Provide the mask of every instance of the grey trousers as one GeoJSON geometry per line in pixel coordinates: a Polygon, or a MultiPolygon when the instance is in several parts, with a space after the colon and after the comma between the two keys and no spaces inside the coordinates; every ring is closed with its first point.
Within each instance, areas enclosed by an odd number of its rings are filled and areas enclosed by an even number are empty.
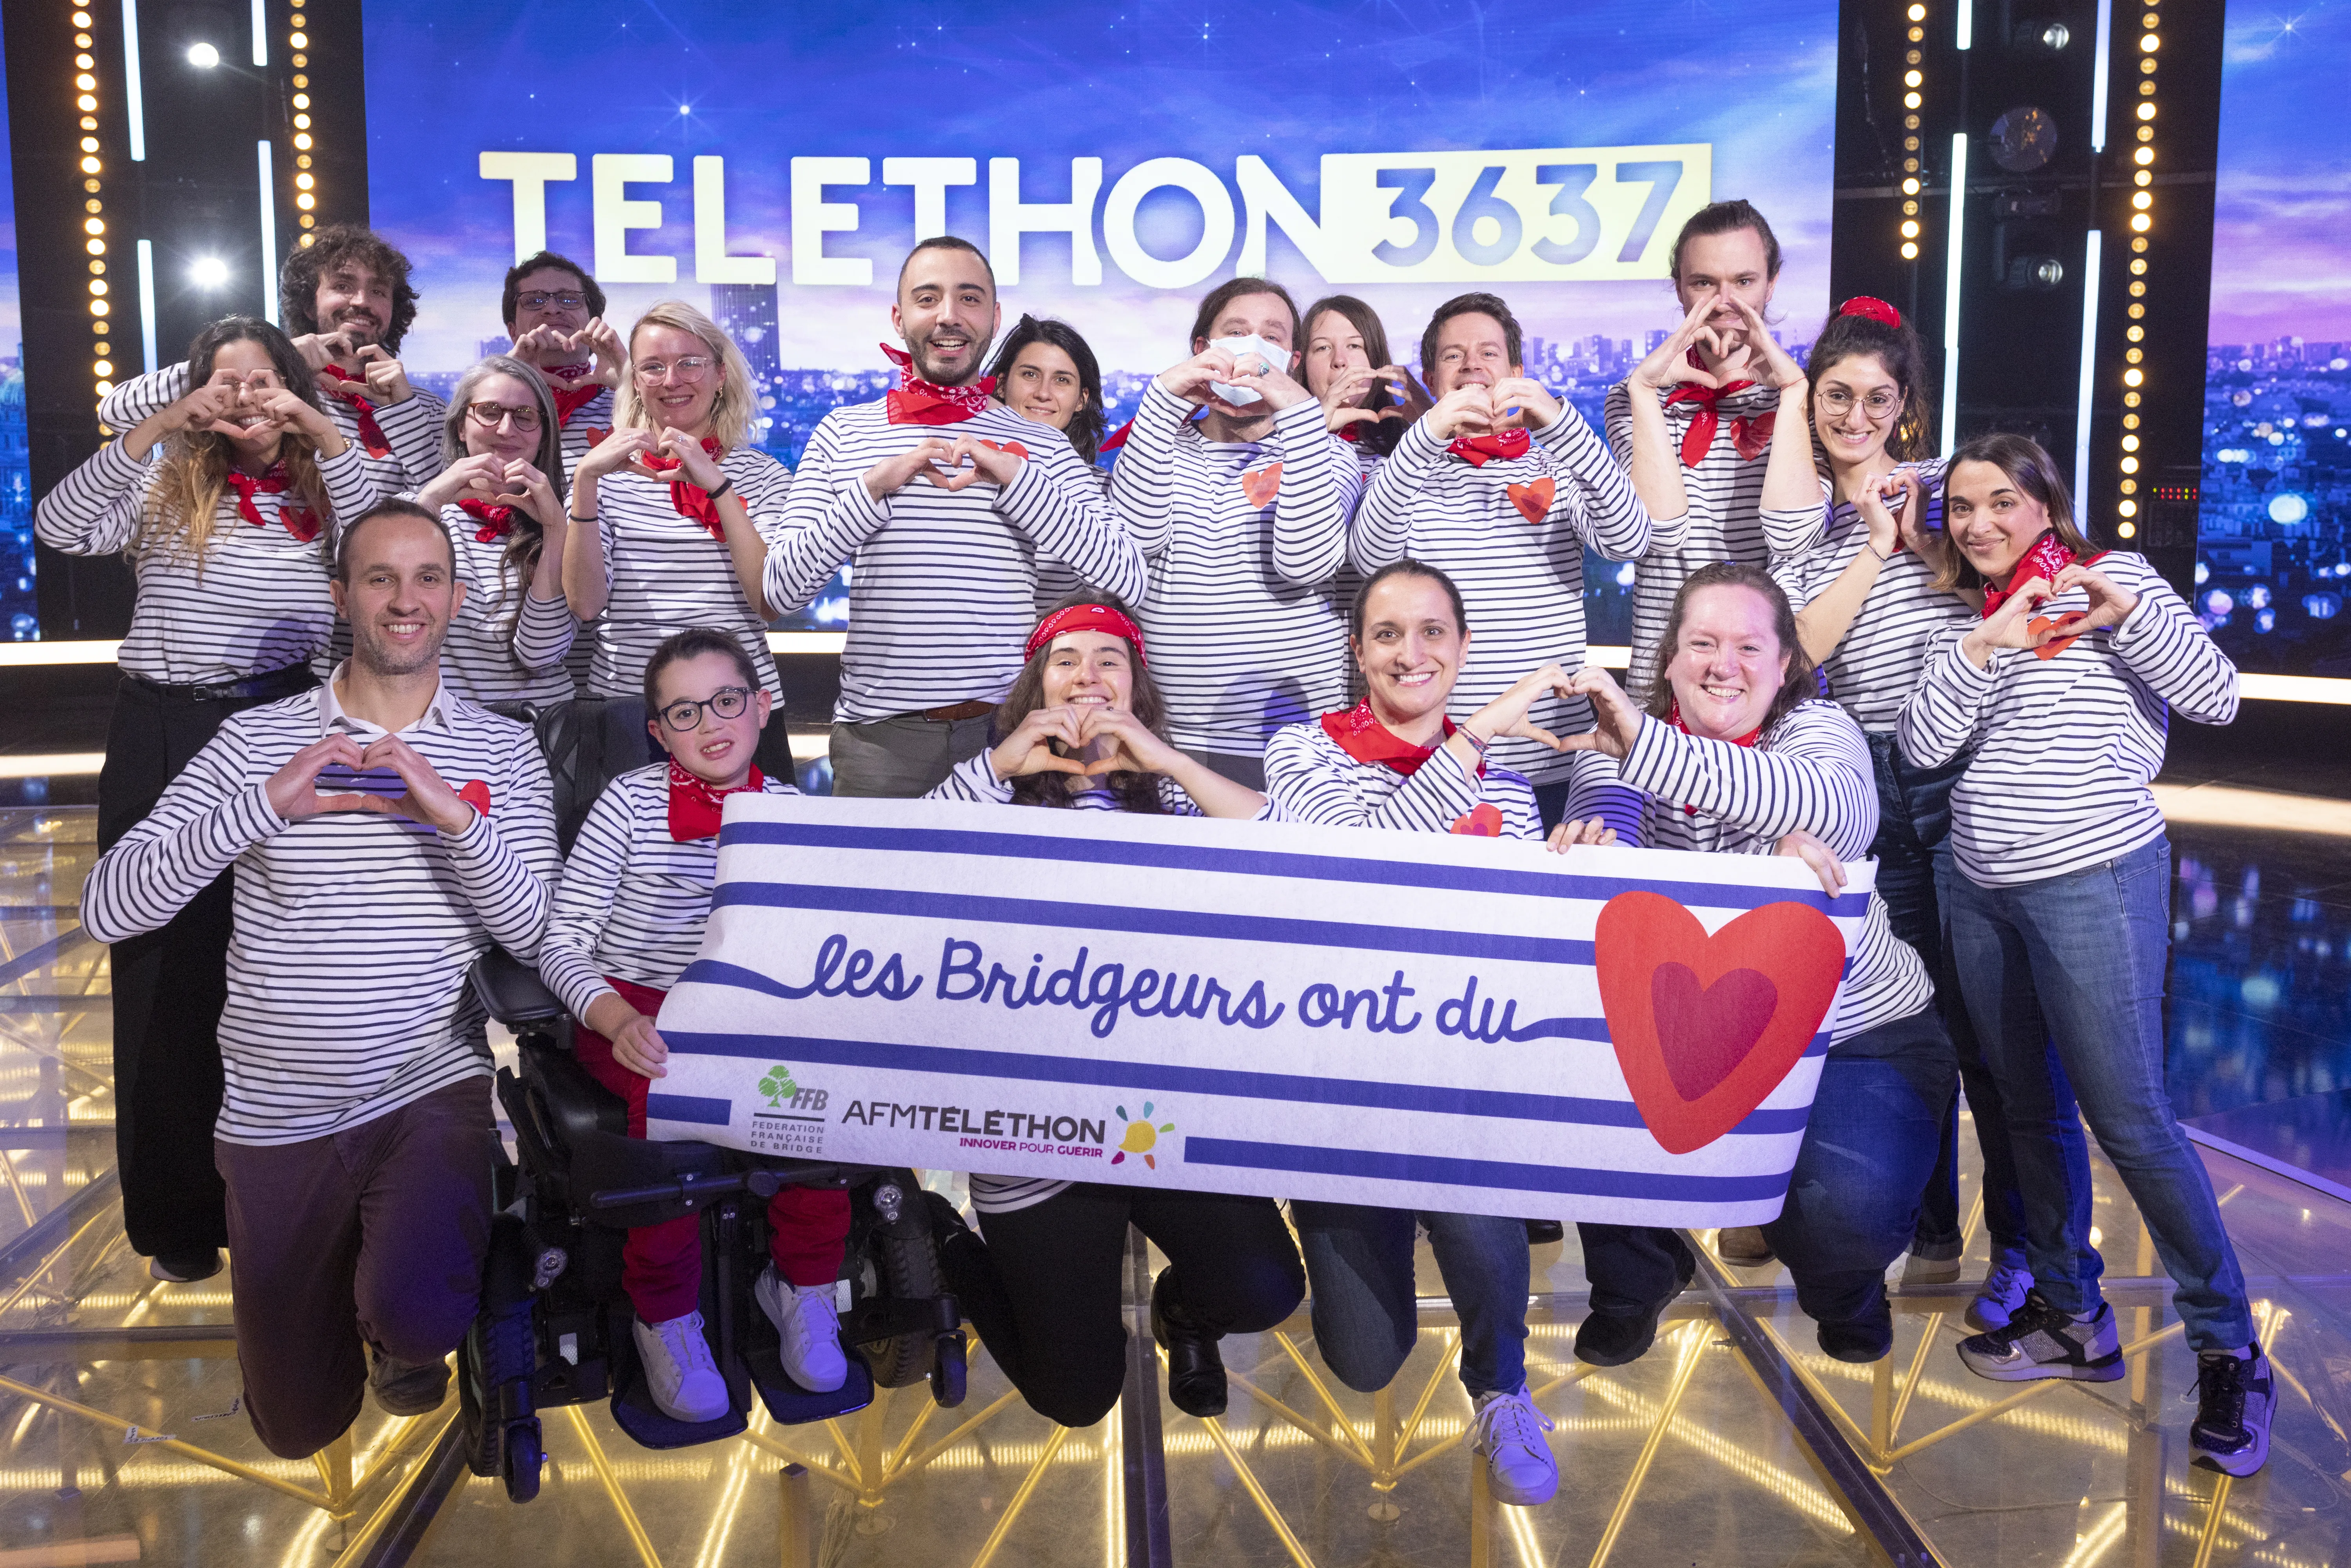
{"type": "Polygon", "coordinates": [[[1266,788],[1262,756],[1246,756],[1184,747],[1186,756],[1220,775],[1249,789],[1263,793],[1266,788]]]}
{"type": "Polygon", "coordinates": [[[903,715],[864,723],[834,723],[831,728],[830,758],[833,772],[833,794],[838,797],[915,798],[942,784],[955,766],[977,755],[988,745],[991,721],[987,716],[947,722],[928,721],[918,715],[903,715]]]}

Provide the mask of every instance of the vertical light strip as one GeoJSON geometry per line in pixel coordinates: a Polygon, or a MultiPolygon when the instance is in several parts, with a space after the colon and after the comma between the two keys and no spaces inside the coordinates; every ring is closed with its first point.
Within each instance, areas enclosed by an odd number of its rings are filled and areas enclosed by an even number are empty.
{"type": "Polygon", "coordinates": [[[2082,340],[2077,396],[2077,418],[2074,487],[2074,508],[2077,524],[2086,530],[2089,525],[2087,496],[2102,252],[2102,231],[2093,227],[2086,235],[2082,340]]]}
{"type": "Polygon", "coordinates": [[[140,57],[137,0],[123,0],[123,28],[126,68],[126,99],[129,152],[132,161],[144,161],[143,101],[140,57]]]}
{"type": "Polygon", "coordinates": [[[1971,48],[1973,0],[1958,0],[1956,11],[1955,47],[1959,51],[1967,51],[1971,48]]]}
{"type": "Polygon", "coordinates": [[[1942,405],[1943,416],[1942,456],[1948,458],[1956,448],[1960,338],[1961,267],[1964,200],[1966,192],[1968,141],[1964,131],[1953,135],[1948,227],[1947,277],[1944,331],[1945,368],[1942,405]]]}
{"type": "Polygon", "coordinates": [[[272,146],[267,139],[257,141],[261,256],[260,275],[264,292],[264,317],[272,326],[279,326],[277,297],[273,286],[278,265],[275,223],[275,202],[272,146]]]}
{"type": "Polygon", "coordinates": [[[2102,152],[2106,141],[2109,95],[2109,78],[2113,0],[2099,0],[2094,60],[2091,146],[2094,152],[2102,152]]]}
{"type": "Polygon", "coordinates": [[[157,369],[157,334],[152,246],[151,239],[141,238],[136,241],[139,299],[141,319],[142,368],[145,372],[152,372],[157,369]]]}
{"type": "Polygon", "coordinates": [[[268,63],[266,38],[267,19],[265,0],[253,0],[251,11],[252,63],[257,67],[266,67],[268,63]]]}

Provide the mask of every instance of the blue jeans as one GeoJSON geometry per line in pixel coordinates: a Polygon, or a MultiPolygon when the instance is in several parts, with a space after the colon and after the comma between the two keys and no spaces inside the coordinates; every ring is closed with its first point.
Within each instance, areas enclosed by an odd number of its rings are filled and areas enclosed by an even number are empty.
{"type": "Polygon", "coordinates": [[[1953,1086],[1951,1043],[1937,1011],[1930,1007],[1837,1044],[1824,1061],[1782,1212],[1762,1232],[1794,1280],[1801,1309],[1823,1324],[1850,1322],[1881,1313],[1886,1268],[1909,1246],[1917,1227],[1922,1186],[1936,1161],[1953,1086]]]}
{"type": "Polygon", "coordinates": [[[2170,847],[2159,838],[2116,859],[2086,870],[2018,886],[1989,888],[1956,878],[1950,913],[1955,960],[1969,978],[1965,999],[2002,1095],[2023,1195],[2028,1260],[2037,1287],[2051,1305],[2077,1313],[2097,1306],[2101,1261],[2090,1244],[2092,1186],[2084,1132],[2067,1097],[2067,1086],[2139,1211],[2175,1287],[2175,1304],[2195,1349],[2235,1349],[2251,1343],[2252,1328],[2242,1279],[2204,1166],[2174,1116],[2164,1082],[2163,997],[2169,934],[2170,847]]]}
{"type": "Polygon", "coordinates": [[[1343,1384],[1360,1392],[1377,1392],[1392,1380],[1416,1342],[1418,1327],[1413,1260],[1416,1223],[1426,1226],[1442,1278],[1459,1318],[1462,1334],[1461,1378],[1470,1395],[1515,1391],[1522,1385],[1531,1267],[1525,1223],[1520,1219],[1405,1210],[1293,1198],[1290,1207],[1305,1261],[1314,1332],[1322,1357],[1343,1384]]]}
{"type": "MultiPolygon", "coordinates": [[[[1890,733],[1868,735],[1881,814],[1879,830],[1867,852],[1879,862],[1876,885],[1886,907],[1891,930],[1919,955],[1936,988],[1936,1008],[1950,1038],[1982,1157],[1985,1224],[1992,1265],[2023,1266],[2024,1257],[2022,1206],[2000,1093],[1959,998],[1949,954],[1947,914],[1950,881],[1958,875],[1949,832],[1951,790],[1972,759],[1965,755],[1931,769],[1909,765],[1890,733]]],[[[1963,1251],[1959,1197],[1958,1101],[1948,1096],[1937,1161],[1924,1188],[1911,1249],[1926,1259],[1957,1259],[1963,1251]]]]}

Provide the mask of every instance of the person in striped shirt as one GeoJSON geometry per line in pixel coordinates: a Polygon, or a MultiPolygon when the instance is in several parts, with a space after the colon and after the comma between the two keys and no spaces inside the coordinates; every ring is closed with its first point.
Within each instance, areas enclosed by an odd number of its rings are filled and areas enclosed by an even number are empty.
{"type": "MultiPolygon", "coordinates": [[[[311,658],[329,645],[336,623],[324,543],[333,519],[355,516],[376,497],[361,455],[319,404],[310,370],[281,331],[256,319],[232,316],[202,330],[171,379],[185,392],[146,413],[41,498],[34,514],[37,538],[71,555],[126,555],[137,583],[99,788],[98,844],[104,852],[150,813],[170,783],[234,714],[315,686],[311,658]]],[[[232,888],[224,875],[194,894],[183,914],[117,944],[111,956],[117,1155],[127,1237],[158,1279],[183,1282],[216,1273],[227,1232],[222,1186],[212,1162],[211,1127],[222,1096],[218,1021],[224,1001],[232,888]]]]}
{"type": "Polygon", "coordinates": [[[446,1359],[475,1318],[491,1211],[491,1060],[467,972],[494,943],[528,962],[537,953],[559,864],[549,772],[528,730],[449,691],[439,677],[441,643],[464,595],[445,530],[423,507],[394,500],[363,512],[340,533],[332,587],[335,606],[353,627],[353,654],[322,687],[230,716],[143,819],[99,857],[83,886],[82,920],[94,937],[116,943],[160,928],[234,866],[234,916],[219,1030],[226,1079],[213,1147],[226,1195],[235,1331],[246,1407],[266,1447],[287,1459],[316,1453],[351,1425],[367,1387],[389,1414],[414,1416],[439,1407],[447,1388],[446,1359]]]}
{"type": "MultiPolygon", "coordinates": [[[[1570,740],[1614,761],[1614,782],[1642,790],[1646,810],[1626,841],[1655,850],[1801,856],[1834,899],[1846,883],[1842,863],[1862,857],[1877,831],[1878,810],[1867,747],[1857,725],[1835,704],[1815,696],[1813,666],[1786,598],[1761,569],[1737,562],[1705,566],[1687,580],[1667,621],[1667,660],[1638,708],[1606,672],[1587,670],[1574,678],[1599,715],[1594,731],[1570,740]]],[[[1886,900],[1874,893],[1832,1017],[1823,1023],[1829,1039],[1782,1214],[1761,1229],[1786,1263],[1823,1352],[1843,1362],[1874,1363],[1890,1351],[1894,1329],[1884,1272],[1911,1241],[1953,1082],[1953,1052],[1921,957],[1891,931],[1886,900]]],[[[1695,1260],[1673,1231],[1633,1233],[1656,1286],[1690,1278],[1695,1260]]],[[[1654,1335],[1656,1313],[1612,1322],[1595,1311],[1578,1336],[1610,1331],[1646,1342],[1654,1335]]]]}
{"type": "Polygon", "coordinates": [[[377,467],[384,494],[415,490],[432,478],[442,464],[437,428],[445,411],[440,397],[412,386],[396,354],[419,305],[408,258],[381,236],[361,225],[339,224],[314,230],[309,244],[289,251],[279,273],[280,317],[353,439],[377,467]]]}
{"type": "Polygon", "coordinates": [[[2202,1161],[2176,1120],[2164,1084],[2163,1000],[2170,929],[2170,851],[2150,783],[2163,758],[2168,713],[2223,725],[2237,712],[2238,673],[2187,605],[2141,555],[2093,551],[2074,524],[2068,490],[2048,454],[2023,436],[1991,434],[1959,446],[1947,473],[1943,510],[1957,553],[1938,585],[1982,592],[1985,614],[1935,650],[1897,724],[1901,747],[1914,766],[1930,768],[1974,753],[1951,798],[1957,868],[1948,914],[1960,988],[2005,1107],[2024,1203],[2025,1241],[2034,1287],[2006,1325],[1961,1341],[1961,1359],[1987,1378],[2116,1380],[2126,1375],[2112,1310],[2100,1299],[2084,1117],[2125,1185],[2176,1288],[2174,1301],[2199,1363],[2199,1414],[2189,1433],[2196,1462],[2234,1476],[2252,1474],[2265,1460],[2275,1394],[2270,1366],[2255,1338],[2245,1284],[2202,1161]],[[2061,1076],[2078,1101],[2079,1118],[2055,1086],[2061,1076]]]}
{"type": "Polygon", "coordinates": [[[1150,585],[1140,622],[1156,651],[1171,737],[1190,755],[1242,784],[1261,789],[1265,738],[1282,727],[1340,705],[1345,693],[1344,624],[1333,582],[1345,557],[1347,521],[1360,494],[1361,474],[1348,448],[1330,434],[1322,404],[1289,373],[1298,364],[1296,306],[1279,283],[1241,277],[1213,288],[1196,308],[1186,359],[1156,378],[1146,391],[1110,481],[1113,508],[1150,564],[1150,585]],[[1250,628],[1245,641],[1232,637],[1235,625],[1250,628]]]}
{"type": "Polygon", "coordinates": [[[562,255],[544,249],[517,263],[504,277],[501,321],[513,344],[509,353],[541,374],[553,394],[564,469],[567,476],[587,452],[616,425],[615,403],[627,372],[628,352],[616,329],[604,319],[606,296],[585,268],[562,255]]]}
{"type": "Polygon", "coordinates": [[[566,551],[564,581],[574,616],[596,627],[589,694],[601,697],[634,695],[652,652],[670,634],[692,624],[725,628],[737,637],[773,704],[783,696],[766,634],[771,611],[760,581],[768,549],[783,526],[790,475],[772,456],[747,443],[758,409],[748,363],[721,329],[701,311],[678,300],[664,300],[644,311],[628,336],[629,374],[615,408],[619,425],[575,465],[569,520],[580,532],[578,546],[566,551]]]}
{"type": "MultiPolygon", "coordinates": [[[[1457,725],[1447,714],[1472,641],[1461,592],[1446,573],[1406,558],[1378,570],[1353,601],[1351,642],[1369,694],[1358,706],[1279,731],[1267,748],[1268,793],[1286,818],[1329,825],[1528,839],[1542,836],[1533,786],[1495,759],[1504,737],[1518,737],[1552,752],[1562,741],[1533,716],[1572,681],[1562,667],[1549,664],[1510,683],[1457,725]]],[[[1327,1364],[1347,1386],[1367,1393],[1386,1387],[1416,1342],[1418,1330],[1413,1259],[1416,1225],[1424,1227],[1462,1326],[1460,1376],[1475,1405],[1474,1448],[1487,1464],[1493,1496],[1510,1504],[1538,1505],[1555,1494],[1558,1468],[1542,1433],[1552,1426],[1526,1392],[1523,1345],[1531,1269],[1528,1230],[1522,1218],[1433,1213],[1294,1198],[1290,1207],[1311,1282],[1315,1341],[1327,1364]]],[[[1610,814],[1630,826],[1639,803],[1629,789],[1593,789],[1592,818],[1562,825],[1560,846],[1613,841],[1610,814]]],[[[1622,1227],[1583,1227],[1589,1259],[1622,1227]]],[[[1579,773],[1607,773],[1604,761],[1587,752],[1578,759],[1579,773]]]]}
{"type": "Polygon", "coordinates": [[[1317,300],[1303,314],[1301,379],[1322,404],[1328,427],[1352,447],[1367,483],[1377,465],[1391,453],[1407,427],[1426,412],[1433,401],[1407,368],[1392,363],[1384,325],[1369,303],[1349,295],[1332,295],[1317,300]]]}
{"type": "Polygon", "coordinates": [[[1020,644],[1035,616],[1039,562],[1059,560],[1083,580],[1133,602],[1145,587],[1143,556],[1113,519],[1097,477],[1063,434],[994,402],[981,369],[1001,318],[988,261],[970,242],[943,235],[918,243],[903,264],[891,320],[905,349],[883,349],[902,368],[902,385],[878,401],[835,409],[820,422],[804,451],[781,531],[767,560],[768,600],[781,611],[810,603],[847,561],[852,568],[850,618],[831,743],[835,795],[918,797],[988,744],[987,720],[1021,667],[1020,644]]]}
{"type": "MultiPolygon", "coordinates": [[[[1555,664],[1573,670],[1584,660],[1583,559],[1587,545],[1609,559],[1630,560],[1677,542],[1683,518],[1653,518],[1610,452],[1573,409],[1522,372],[1522,329],[1502,298],[1471,292],[1440,305],[1423,335],[1421,356],[1435,404],[1407,429],[1365,489],[1348,539],[1352,563],[1366,578],[1401,558],[1420,560],[1451,576],[1478,607],[1482,659],[1453,689],[1453,716],[1461,721],[1510,689],[1517,672],[1555,664]]],[[[1531,781],[1546,825],[1561,819],[1572,758],[1532,741],[1500,740],[1495,758],[1531,781]]],[[[1589,729],[1590,706],[1581,695],[1562,691],[1539,697],[1532,721],[1552,734],[1589,729]]]]}
{"type": "MultiPolygon", "coordinates": [[[[576,1019],[575,1055],[594,1079],[626,1103],[629,1136],[643,1138],[650,1083],[666,1075],[667,1047],[654,1021],[664,998],[697,953],[712,904],[724,800],[735,793],[797,794],[790,779],[766,776],[753,759],[773,706],[741,644],[726,631],[693,627],[669,636],[653,650],[643,678],[648,731],[668,759],[617,776],[585,817],[558,890],[538,963],[542,977],[576,1019]]],[[[706,1422],[727,1414],[731,1400],[704,1333],[699,1214],[630,1229],[623,1249],[622,1285],[635,1312],[634,1339],[654,1405],[678,1421],[706,1422]]],[[[780,1362],[794,1382],[812,1393],[840,1389],[848,1373],[832,1301],[851,1219],[848,1195],[841,1188],[782,1186],[768,1202],[770,1262],[754,1283],[754,1299],[778,1329],[780,1362]]]]}
{"type": "MultiPolygon", "coordinates": [[[[1657,517],[1687,515],[1681,533],[1655,542],[1635,566],[1628,676],[1635,700],[1643,699],[1658,659],[1663,626],[1683,580],[1698,567],[1726,559],[1763,566],[1773,555],[1803,543],[1816,527],[1817,507],[1767,517],[1761,494],[1780,411],[1804,396],[1804,372],[1775,344],[1763,319],[1782,266],[1782,251],[1766,218],[1744,199],[1710,204],[1691,215],[1677,237],[1669,263],[1684,321],[1607,395],[1603,414],[1609,439],[1644,502],[1657,517]],[[1661,415],[1664,440],[1648,415],[1661,415]]],[[[1780,463],[1808,477],[1812,453],[1800,429],[1780,463]]]]}
{"type": "MultiPolygon", "coordinates": [[[[1963,754],[1934,768],[1913,768],[1896,744],[1898,716],[1934,649],[1977,613],[1963,595],[1934,585],[1950,556],[1938,493],[1946,464],[1928,444],[1933,413],[1923,348],[1911,327],[1884,300],[1850,299],[1820,330],[1810,358],[1811,404],[1783,412],[1774,447],[1809,416],[1819,470],[1786,485],[1777,466],[1766,480],[1766,506],[1813,507],[1822,521],[1815,541],[1770,569],[1795,609],[1799,634],[1834,697],[1861,725],[1871,748],[1881,825],[1868,852],[1878,863],[1876,883],[1894,930],[1926,963],[1955,1052],[1982,1161],[1984,1219],[1991,1266],[1967,1318],[1979,1331],[2001,1326],[2030,1288],[2015,1170],[1996,1083],[1986,1068],[1948,959],[1943,910],[1953,874],[1949,795],[1969,760],[1963,754]]],[[[1928,1183],[1906,1279],[1928,1283],[1957,1279],[1963,1240],[1959,1204],[1957,1100],[1953,1100],[1936,1170],[1928,1183]]],[[[1726,1230],[1717,1246],[1734,1262],[1763,1261],[1759,1232],[1726,1230]]]]}
{"type": "MultiPolygon", "coordinates": [[[[995,382],[993,400],[1027,418],[1065,433],[1074,452],[1108,494],[1109,474],[1097,464],[1106,446],[1106,413],[1098,360],[1083,337],[1066,322],[1024,315],[998,346],[987,377],[995,382]]],[[[1037,560],[1036,612],[1041,616],[1081,587],[1077,571],[1064,562],[1041,556],[1037,560]]],[[[1126,432],[1123,426],[1117,441],[1123,445],[1126,432]]]]}
{"type": "MultiPolygon", "coordinates": [[[[1154,1336],[1168,1352],[1170,1399],[1199,1417],[1223,1414],[1228,1391],[1217,1342],[1227,1333],[1264,1332],[1287,1319],[1304,1294],[1303,1269],[1274,1202],[1265,1197],[976,1174],[969,1180],[985,1239],[972,1232],[943,1195],[927,1194],[950,1284],[998,1364],[1034,1410],[1066,1427],[1091,1427],[1119,1399],[1127,1355],[1121,1282],[1130,1223],[1169,1258],[1151,1291],[1154,1336]]],[[[1079,594],[1043,617],[1027,641],[1027,660],[996,721],[1003,741],[956,767],[928,800],[1241,819],[1272,815],[1264,797],[1191,758],[1164,736],[1165,703],[1148,666],[1144,633],[1115,598],[1079,594]]]]}
{"type": "Polygon", "coordinates": [[[443,433],[449,463],[414,498],[440,516],[451,537],[466,597],[444,644],[444,674],[456,690],[476,701],[555,702],[570,698],[575,687],[565,661],[579,629],[562,589],[562,570],[569,530],[555,397],[536,369],[510,356],[490,356],[468,370],[457,383],[443,433]]]}

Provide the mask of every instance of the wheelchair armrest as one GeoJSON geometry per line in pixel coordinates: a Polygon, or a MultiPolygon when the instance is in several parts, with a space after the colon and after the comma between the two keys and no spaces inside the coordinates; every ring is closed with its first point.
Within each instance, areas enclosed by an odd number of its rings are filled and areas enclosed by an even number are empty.
{"type": "Polygon", "coordinates": [[[474,995],[491,1017],[510,1028],[521,1025],[552,1023],[564,1017],[565,1009],[546,987],[536,968],[520,961],[500,948],[493,947],[479,958],[468,975],[474,995]]]}

